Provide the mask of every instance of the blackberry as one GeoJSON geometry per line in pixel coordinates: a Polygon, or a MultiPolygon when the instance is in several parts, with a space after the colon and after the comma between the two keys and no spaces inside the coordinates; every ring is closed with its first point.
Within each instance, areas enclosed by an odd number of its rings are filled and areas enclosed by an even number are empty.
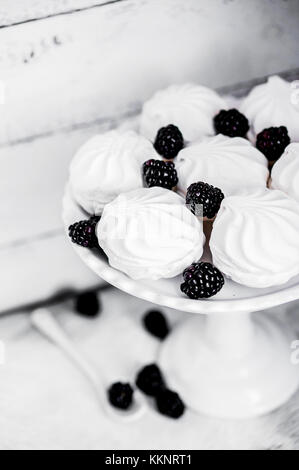
{"type": "Polygon", "coordinates": [[[228,110],[221,110],[219,114],[214,118],[214,125],[216,133],[231,137],[246,137],[249,130],[249,122],[247,118],[236,109],[232,109],[228,110]]]}
{"type": "Polygon", "coordinates": [[[89,317],[93,317],[97,316],[100,311],[100,305],[97,294],[98,293],[90,291],[79,295],[76,299],[75,306],[76,311],[80,314],[89,317]]]}
{"type": "Polygon", "coordinates": [[[84,220],[74,224],[69,227],[69,235],[73,243],[74,243],[87,248],[94,248],[98,246],[98,242],[95,231],[96,226],[100,219],[99,217],[92,217],[88,220],[84,220]]]}
{"type": "Polygon", "coordinates": [[[198,263],[194,263],[184,271],[183,275],[184,279],[184,282],[181,286],[181,291],[185,294],[192,299],[207,298],[211,297],[215,295],[221,290],[224,285],[224,278],[221,272],[215,267],[211,263],[203,262],[198,263]]]}
{"type": "Polygon", "coordinates": [[[266,157],[270,161],[275,161],[279,159],[288,145],[290,144],[291,140],[289,136],[287,128],[284,126],[279,127],[273,127],[263,130],[257,137],[257,141],[256,146],[266,157]]]}
{"type": "Polygon", "coordinates": [[[167,323],[167,321],[165,317],[160,311],[153,310],[148,312],[145,316],[143,320],[145,327],[147,330],[149,332],[154,336],[162,340],[166,338],[169,333],[169,327],[167,323]]]}
{"type": "Polygon", "coordinates": [[[173,125],[169,125],[166,127],[161,128],[158,132],[154,145],[155,150],[165,159],[171,159],[175,158],[178,154],[184,147],[184,139],[182,134],[178,127],[173,125]]]}
{"type": "Polygon", "coordinates": [[[144,179],[146,186],[150,188],[155,186],[162,187],[168,189],[172,189],[177,185],[178,181],[177,171],[173,162],[166,162],[152,159],[147,161],[143,165],[143,173],[144,179]]]}
{"type": "Polygon", "coordinates": [[[144,393],[149,396],[156,396],[160,391],[165,389],[165,383],[161,372],[157,365],[153,364],[147,366],[141,370],[137,376],[136,383],[137,387],[144,393]]]}
{"type": "Polygon", "coordinates": [[[132,404],[133,398],[133,390],[130,384],[124,384],[119,382],[112,385],[108,392],[109,400],[112,406],[123,410],[127,410],[132,404]]]}
{"type": "Polygon", "coordinates": [[[191,210],[195,215],[209,218],[210,219],[214,218],[218,212],[220,208],[221,203],[224,198],[224,195],[220,189],[203,182],[197,182],[199,183],[194,183],[188,188],[187,193],[186,200],[186,204],[189,205],[191,210]]]}
{"type": "Polygon", "coordinates": [[[160,413],[166,416],[176,419],[180,418],[184,414],[185,410],[185,406],[179,395],[176,393],[167,389],[160,392],[156,398],[157,407],[160,413]]]}

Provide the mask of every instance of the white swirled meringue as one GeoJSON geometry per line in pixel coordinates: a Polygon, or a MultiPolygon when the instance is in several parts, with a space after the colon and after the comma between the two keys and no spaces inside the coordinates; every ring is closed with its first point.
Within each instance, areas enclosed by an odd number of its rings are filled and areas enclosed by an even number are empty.
{"type": "Polygon", "coordinates": [[[283,284],[299,273],[299,205],[281,191],[265,189],[254,193],[228,197],[223,201],[214,225],[210,242],[214,265],[230,278],[239,283],[251,287],[263,288],[283,284]]]}
{"type": "Polygon", "coordinates": [[[162,278],[170,278],[180,274],[193,262],[199,260],[202,256],[205,239],[203,232],[203,225],[186,207],[182,198],[177,194],[163,188],[154,187],[150,189],[144,188],[121,195],[105,207],[101,220],[97,228],[97,234],[100,245],[108,257],[111,266],[125,273],[135,280],[144,279],[156,280],[162,278]]]}
{"type": "Polygon", "coordinates": [[[222,135],[218,135],[194,144],[182,150],[177,157],[176,164],[179,180],[179,190],[184,194],[192,183],[201,181],[212,185],[221,189],[225,196],[235,194],[244,189],[257,187],[266,188],[266,186],[269,174],[267,161],[263,154],[255,148],[245,139],[237,137],[231,138],[222,135]]]}
{"type": "Polygon", "coordinates": [[[70,173],[70,181],[73,194],[76,200],[88,213],[100,215],[105,205],[110,202],[121,193],[142,187],[143,185],[142,170],[142,164],[147,160],[151,158],[160,159],[160,158],[149,141],[143,137],[132,131],[120,131],[114,130],[94,137],[81,147],[75,156],[71,164],[70,173]]]}
{"type": "Polygon", "coordinates": [[[293,98],[294,92],[290,83],[278,76],[273,76],[269,78],[267,83],[255,87],[241,105],[241,112],[247,116],[252,126],[254,133],[258,134],[266,128],[273,127],[286,126],[292,140],[299,141],[299,104],[295,102],[293,98]]]}
{"type": "Polygon", "coordinates": [[[283,154],[273,167],[271,175],[272,179],[271,186],[274,189],[278,189],[289,195],[290,197],[294,199],[299,203],[299,143],[293,143],[288,146],[283,154]]]}
{"type": "Polygon", "coordinates": [[[178,126],[187,142],[192,142],[204,136],[215,134],[213,123],[213,118],[222,109],[226,109],[227,105],[223,99],[214,91],[208,88],[191,84],[184,85],[175,85],[156,93],[149,101],[144,104],[141,120],[141,125],[140,129],[142,134],[152,141],[154,141],[159,129],[170,124],[178,126]]]}

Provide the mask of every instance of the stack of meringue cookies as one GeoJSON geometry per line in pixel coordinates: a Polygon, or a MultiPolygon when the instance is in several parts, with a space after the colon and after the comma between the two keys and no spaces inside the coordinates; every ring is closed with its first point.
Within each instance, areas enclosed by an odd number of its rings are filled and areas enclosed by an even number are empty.
{"type": "Polygon", "coordinates": [[[125,273],[134,280],[154,280],[182,276],[181,291],[191,299],[210,298],[221,290],[227,277],[240,284],[256,288],[265,288],[285,283],[299,273],[299,105],[292,103],[290,83],[275,75],[266,83],[255,87],[236,109],[230,109],[225,99],[206,87],[194,85],[173,86],[158,93],[143,106],[139,132],[114,130],[94,137],[79,150],[71,164],[70,187],[75,201],[90,215],[89,219],[75,223],[68,229],[72,241],[88,249],[103,249],[111,266],[125,273]]]}

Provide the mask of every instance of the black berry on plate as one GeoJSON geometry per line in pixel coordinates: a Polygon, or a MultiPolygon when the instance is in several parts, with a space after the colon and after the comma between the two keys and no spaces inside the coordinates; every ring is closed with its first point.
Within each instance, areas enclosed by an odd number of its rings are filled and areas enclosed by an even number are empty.
{"type": "Polygon", "coordinates": [[[136,383],[137,387],[144,393],[149,396],[156,396],[161,390],[165,389],[165,383],[161,372],[157,365],[151,364],[142,369],[137,376],[136,383]]]}
{"type": "Polygon", "coordinates": [[[192,299],[208,298],[214,296],[221,290],[224,285],[224,278],[221,272],[214,266],[210,263],[204,262],[194,263],[185,270],[183,274],[184,282],[181,286],[181,291],[185,294],[192,299]]]}
{"type": "Polygon", "coordinates": [[[177,185],[178,181],[177,171],[173,162],[166,162],[152,159],[147,161],[143,165],[143,173],[145,185],[150,188],[156,186],[165,188],[171,190],[177,185]]]}
{"type": "Polygon", "coordinates": [[[69,235],[73,243],[74,243],[87,248],[94,248],[98,246],[98,241],[96,235],[96,226],[100,219],[99,217],[92,217],[88,220],[85,220],[75,223],[69,227],[69,235]]]}
{"type": "Polygon", "coordinates": [[[206,183],[202,182],[194,183],[187,189],[186,204],[190,206],[191,211],[196,215],[206,217],[210,219],[214,218],[218,212],[220,208],[221,203],[224,198],[224,195],[220,189],[206,183]]]}
{"type": "Polygon", "coordinates": [[[93,317],[97,316],[100,311],[100,305],[97,294],[96,292],[90,291],[79,295],[76,299],[75,306],[76,311],[80,314],[89,317],[93,317]]]}
{"type": "Polygon", "coordinates": [[[157,407],[160,413],[166,416],[176,419],[180,418],[184,414],[185,410],[185,406],[183,402],[178,394],[167,389],[163,390],[157,395],[156,400],[157,407]]]}
{"type": "Polygon", "coordinates": [[[266,157],[270,161],[275,161],[279,159],[288,145],[290,144],[291,140],[289,136],[287,128],[284,126],[279,127],[273,127],[263,130],[257,137],[257,141],[256,146],[266,157]]]}
{"type": "Polygon", "coordinates": [[[221,110],[219,114],[214,118],[214,125],[216,133],[231,137],[246,137],[249,130],[249,123],[247,118],[236,109],[232,109],[228,110],[221,110]]]}
{"type": "Polygon", "coordinates": [[[182,134],[178,127],[173,125],[169,125],[166,127],[161,128],[158,132],[154,145],[155,150],[163,157],[166,159],[171,159],[175,158],[178,154],[184,147],[184,139],[182,134]]]}
{"type": "Polygon", "coordinates": [[[145,316],[143,320],[145,327],[152,335],[160,339],[165,339],[167,336],[169,332],[169,327],[167,321],[165,317],[160,311],[153,310],[148,312],[145,316]]]}
{"type": "Polygon", "coordinates": [[[123,410],[127,410],[132,404],[133,398],[133,390],[130,384],[126,384],[118,382],[112,385],[108,392],[109,400],[112,406],[123,410]]]}

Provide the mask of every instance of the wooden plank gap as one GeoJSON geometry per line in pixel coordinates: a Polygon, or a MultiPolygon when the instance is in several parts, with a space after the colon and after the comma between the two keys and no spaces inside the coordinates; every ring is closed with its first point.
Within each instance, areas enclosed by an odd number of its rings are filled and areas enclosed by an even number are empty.
{"type": "MultiPolygon", "coordinates": [[[[235,84],[232,86],[219,87],[216,91],[222,95],[232,95],[236,97],[244,97],[255,87],[266,82],[269,77],[269,75],[261,77],[255,79],[235,84]]],[[[293,69],[285,71],[273,73],[272,75],[278,75],[286,80],[290,82],[297,81],[299,77],[299,68],[295,68],[297,69],[293,69]]]]}
{"type": "Polygon", "coordinates": [[[3,149],[25,144],[30,144],[38,140],[47,138],[52,137],[59,134],[65,134],[91,128],[92,127],[101,126],[109,123],[109,128],[112,129],[118,126],[122,122],[127,119],[132,118],[136,116],[141,112],[142,104],[140,103],[135,103],[131,108],[124,112],[119,114],[117,117],[108,116],[88,121],[89,122],[81,122],[75,123],[69,126],[58,128],[42,133],[35,134],[27,137],[13,140],[0,144],[0,149],[3,149]]]}
{"type": "Polygon", "coordinates": [[[55,238],[60,236],[64,233],[64,229],[62,228],[58,228],[60,229],[55,229],[45,232],[37,234],[34,236],[14,240],[12,241],[13,242],[0,244],[0,251],[2,251],[13,248],[21,247],[21,246],[30,244],[50,238],[55,238]]]}
{"type": "Polygon", "coordinates": [[[0,29],[5,29],[26,24],[57,17],[61,16],[70,15],[90,10],[108,6],[113,5],[119,3],[127,2],[130,0],[108,0],[104,3],[96,4],[88,6],[67,11],[64,11],[48,15],[42,16],[35,18],[31,18],[23,21],[15,22],[5,25],[0,25],[0,29]]]}

